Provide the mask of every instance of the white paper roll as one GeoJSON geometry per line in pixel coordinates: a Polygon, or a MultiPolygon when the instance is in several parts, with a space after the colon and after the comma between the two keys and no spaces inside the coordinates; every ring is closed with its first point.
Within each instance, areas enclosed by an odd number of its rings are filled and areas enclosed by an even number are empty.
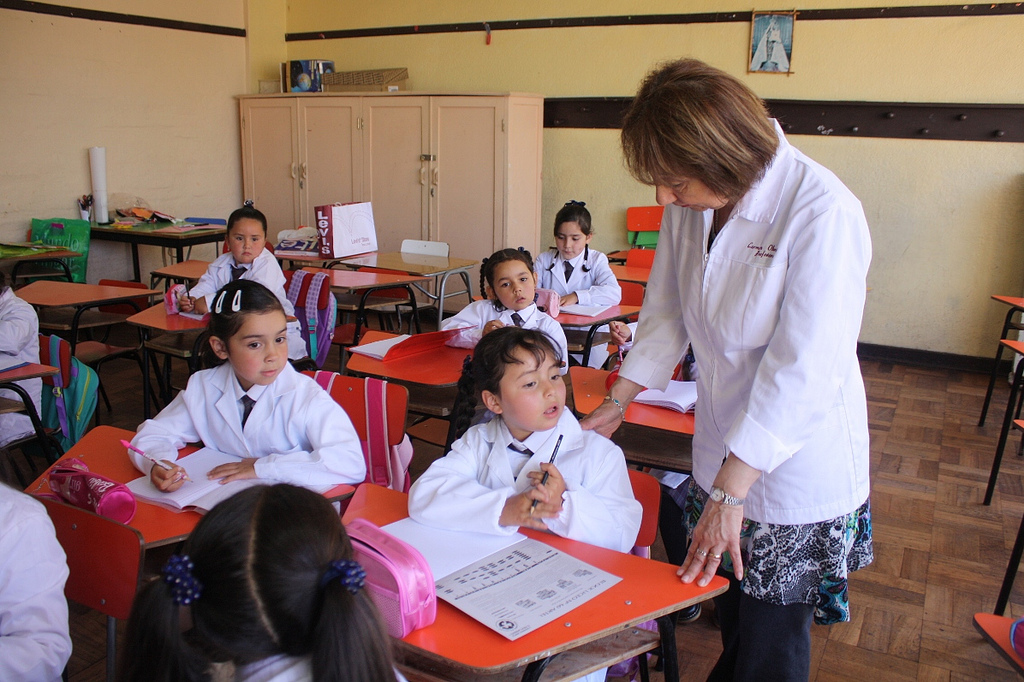
{"type": "Polygon", "coordinates": [[[97,223],[104,224],[109,223],[109,217],[107,203],[106,160],[104,147],[90,147],[89,152],[93,201],[93,216],[97,223]]]}

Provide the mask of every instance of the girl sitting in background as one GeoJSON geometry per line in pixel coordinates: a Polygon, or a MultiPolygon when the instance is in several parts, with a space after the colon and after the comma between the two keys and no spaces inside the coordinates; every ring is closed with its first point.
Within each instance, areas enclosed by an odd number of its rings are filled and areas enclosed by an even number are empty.
{"type": "Polygon", "coordinates": [[[366,571],[354,560],[352,548],[339,517],[327,499],[303,488],[283,484],[249,488],[221,503],[201,519],[186,542],[181,555],[173,555],[159,576],[143,587],[136,597],[129,621],[120,678],[124,682],[228,679],[240,682],[299,681],[405,682],[393,667],[388,636],[381,617],[363,586],[366,571]]]}
{"type": "MultiPolygon", "coordinates": [[[[39,363],[38,317],[33,307],[21,299],[6,284],[6,276],[0,271],[0,370],[26,363],[39,363]]],[[[34,432],[34,428],[28,415],[23,413],[0,414],[0,447],[34,432]]],[[[42,380],[37,378],[18,382],[31,398],[37,413],[41,415],[41,402],[42,380]]],[[[0,396],[21,402],[21,397],[11,391],[0,391],[0,396]]]]}
{"type": "Polygon", "coordinates": [[[514,326],[526,329],[538,329],[549,337],[557,349],[559,358],[567,358],[567,344],[564,332],[559,324],[552,318],[538,309],[535,303],[536,289],[536,278],[533,261],[527,250],[507,248],[496,252],[481,262],[481,291],[485,292],[486,299],[472,302],[458,314],[444,321],[442,330],[468,327],[448,341],[448,345],[457,347],[474,348],[484,336],[495,330],[508,326],[514,326]]]}
{"type": "Polygon", "coordinates": [[[604,253],[588,248],[592,237],[591,218],[584,202],[570,200],[556,214],[554,227],[555,245],[552,250],[541,253],[536,260],[535,268],[540,288],[554,290],[560,297],[560,305],[580,304],[585,305],[617,305],[621,299],[621,289],[604,253]]]}
{"type": "MultiPolygon", "coordinates": [[[[306,485],[358,483],[365,479],[366,467],[357,433],[342,408],[311,379],[296,372],[287,360],[286,321],[280,302],[264,285],[241,278],[224,286],[215,297],[208,327],[210,347],[206,353],[219,366],[192,374],[185,390],[155,417],[141,424],[132,444],[156,460],[175,461],[179,449],[187,443],[201,441],[205,446],[244,458],[240,462],[216,466],[208,476],[225,482],[252,477],[306,485]]],[[[136,468],[149,474],[154,485],[167,493],[183,485],[184,470],[176,465],[168,470],[129,450],[136,468]]]]}

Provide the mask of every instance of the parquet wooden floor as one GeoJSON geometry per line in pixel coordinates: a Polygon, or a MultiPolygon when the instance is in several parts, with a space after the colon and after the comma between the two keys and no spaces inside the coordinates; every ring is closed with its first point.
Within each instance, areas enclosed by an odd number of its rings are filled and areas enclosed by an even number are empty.
{"type": "MultiPolygon", "coordinates": [[[[957,682],[971,680],[1014,680],[1019,678],[981,638],[970,623],[974,612],[991,611],[1024,508],[1024,460],[1014,455],[1020,435],[1011,436],[993,505],[985,508],[981,503],[1008,391],[1000,381],[987,426],[976,427],[987,376],[874,362],[863,362],[869,404],[875,563],[851,578],[852,622],[813,630],[812,678],[818,682],[891,680],[957,682]]],[[[72,628],[75,649],[69,668],[71,682],[102,680],[105,636],[102,617],[73,605],[72,628]]],[[[699,622],[679,627],[678,639],[682,680],[704,680],[722,649],[707,609],[699,622]]],[[[104,422],[132,429],[141,418],[138,369],[126,362],[104,368],[103,378],[115,404],[114,414],[101,413],[104,422]]],[[[1024,616],[1024,579],[1019,579],[1007,615],[1024,616]]],[[[416,442],[417,456],[427,461],[438,454],[416,442]]]]}

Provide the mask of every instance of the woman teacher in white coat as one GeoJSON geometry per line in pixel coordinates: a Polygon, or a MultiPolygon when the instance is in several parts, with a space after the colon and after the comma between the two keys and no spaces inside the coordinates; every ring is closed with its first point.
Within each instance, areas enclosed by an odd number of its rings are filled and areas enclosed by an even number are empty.
{"type": "Polygon", "coordinates": [[[830,172],[791,146],[758,97],[737,79],[694,59],[662,65],[646,77],[622,124],[622,143],[627,166],[639,181],[655,187],[657,202],[666,207],[656,256],[633,347],[606,401],[583,425],[609,436],[618,426],[626,406],[644,387],[665,388],[677,361],[691,343],[699,371],[692,481],[688,496],[689,553],[679,571],[682,581],[706,585],[716,572],[730,578],[730,590],[715,600],[721,623],[724,650],[709,680],[808,680],[810,660],[810,624],[848,621],[847,576],[872,560],[869,502],[869,445],[865,394],[856,353],[871,251],[867,224],[859,200],[830,172]]]}

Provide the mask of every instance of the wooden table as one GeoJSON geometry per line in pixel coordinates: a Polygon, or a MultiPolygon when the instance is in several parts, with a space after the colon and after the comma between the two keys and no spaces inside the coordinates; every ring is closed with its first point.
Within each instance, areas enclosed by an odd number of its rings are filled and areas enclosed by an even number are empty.
{"type": "MultiPolygon", "coordinates": [[[[460,377],[464,360],[472,355],[471,349],[444,346],[426,354],[416,355],[385,362],[355,353],[350,353],[345,372],[361,376],[372,376],[395,382],[407,387],[410,393],[409,410],[421,414],[442,417],[449,417],[456,393],[455,387],[460,377]]],[[[361,342],[367,343],[396,336],[388,333],[368,329],[361,342]]]]}
{"type": "MultiPolygon", "coordinates": [[[[624,422],[613,435],[612,440],[622,448],[628,461],[645,466],[687,473],[692,472],[692,438],[694,431],[694,413],[681,413],[667,408],[633,402],[626,409],[624,422]]],[[[606,380],[610,372],[586,367],[571,367],[569,371],[575,412],[580,419],[598,408],[607,394],[606,380]]]]}
{"type": "Polygon", "coordinates": [[[314,273],[324,273],[329,279],[331,291],[338,297],[338,309],[356,312],[356,325],[353,339],[360,339],[360,332],[363,327],[368,325],[367,307],[374,306],[403,304],[400,300],[380,297],[377,301],[370,297],[376,292],[386,290],[401,289],[407,292],[417,334],[421,331],[416,308],[416,299],[413,286],[430,280],[428,276],[404,275],[323,268],[303,267],[304,271],[314,273]]]}
{"type": "Polygon", "coordinates": [[[91,239],[127,243],[131,244],[134,277],[134,281],[141,281],[138,247],[141,244],[175,249],[178,263],[184,261],[184,248],[196,245],[223,241],[227,227],[219,225],[204,226],[193,231],[178,233],[158,232],[170,225],[163,223],[139,223],[131,226],[95,225],[91,226],[91,239]]]}
{"type": "Polygon", "coordinates": [[[598,329],[612,321],[628,319],[637,315],[641,306],[615,305],[596,316],[575,315],[561,311],[555,320],[565,329],[570,352],[583,352],[582,365],[587,366],[598,329]],[[581,332],[583,328],[587,329],[585,338],[581,341],[575,338],[569,339],[572,331],[581,332]]]}
{"type": "MultiPolygon", "coordinates": [[[[442,600],[438,600],[436,622],[395,641],[402,666],[425,671],[431,679],[488,681],[516,679],[525,669],[522,679],[537,679],[543,671],[569,674],[590,664],[607,665],[607,657],[619,648],[628,653],[637,644],[628,637],[642,637],[644,632],[632,626],[656,618],[660,626],[666,681],[678,681],[678,666],[672,613],[725,592],[729,582],[717,575],[706,588],[680,583],[675,566],[527,529],[520,529],[525,534],[623,579],[619,583],[554,621],[511,642],[442,600]],[[547,660],[561,654],[548,665],[547,660]]],[[[380,526],[408,517],[406,494],[366,484],[357,489],[342,520],[365,518],[380,526]]]]}
{"type": "Polygon", "coordinates": [[[438,325],[444,316],[444,303],[447,298],[466,293],[468,302],[472,302],[472,285],[468,273],[471,268],[478,265],[478,261],[466,259],[401,252],[376,252],[339,260],[336,264],[355,270],[361,267],[372,267],[399,271],[414,275],[434,277],[436,294],[417,286],[430,300],[437,303],[438,309],[438,325]],[[461,291],[446,293],[447,280],[453,275],[460,275],[466,287],[465,293],[461,291]]]}
{"type": "Polygon", "coordinates": [[[636,282],[646,286],[648,282],[651,270],[650,268],[614,264],[609,266],[618,281],[636,282]]]}
{"type": "Polygon", "coordinates": [[[36,435],[47,461],[52,463],[56,458],[56,454],[51,450],[49,440],[36,408],[27,390],[15,382],[56,375],[60,370],[55,367],[33,363],[29,363],[0,371],[0,389],[10,390],[19,396],[21,402],[12,399],[0,397],[0,414],[24,411],[29,417],[36,435]]]}
{"type": "Polygon", "coordinates": [[[151,272],[151,281],[150,286],[153,287],[157,279],[167,279],[170,283],[187,282],[190,286],[197,282],[207,270],[211,262],[202,260],[186,260],[157,269],[151,272]]]}
{"type": "MultiPolygon", "coordinates": [[[[20,270],[22,265],[32,265],[50,262],[59,265],[66,280],[70,283],[72,279],[69,264],[63,259],[77,257],[81,257],[81,253],[63,248],[29,243],[4,243],[3,247],[23,247],[24,252],[10,255],[5,255],[0,251],[0,261],[13,261],[14,265],[11,273],[10,282],[12,288],[16,285],[20,270]]],[[[20,276],[25,277],[53,277],[51,273],[31,272],[20,276]]]]}
{"type": "MultiPolygon", "coordinates": [[[[127,322],[141,328],[143,332],[142,357],[143,361],[143,395],[144,419],[150,418],[151,414],[149,370],[150,364],[150,334],[154,331],[180,335],[190,332],[204,330],[207,322],[176,314],[168,314],[162,302],[127,318],[127,322]]],[[[193,339],[189,339],[192,345],[190,354],[185,355],[183,350],[182,357],[192,358],[189,365],[191,374],[197,367],[195,360],[200,350],[199,346],[202,336],[198,335],[193,339]]],[[[168,383],[162,399],[169,400],[169,365],[164,377],[168,383]]]]}
{"type": "MultiPolygon", "coordinates": [[[[77,341],[79,322],[83,312],[89,309],[112,303],[125,303],[138,308],[133,299],[162,294],[159,290],[55,281],[35,281],[18,290],[18,297],[40,310],[60,308],[75,308],[70,324],[66,325],[70,335],[71,350],[73,355],[77,341]]],[[[59,328],[64,329],[63,323],[59,328]]]]}

